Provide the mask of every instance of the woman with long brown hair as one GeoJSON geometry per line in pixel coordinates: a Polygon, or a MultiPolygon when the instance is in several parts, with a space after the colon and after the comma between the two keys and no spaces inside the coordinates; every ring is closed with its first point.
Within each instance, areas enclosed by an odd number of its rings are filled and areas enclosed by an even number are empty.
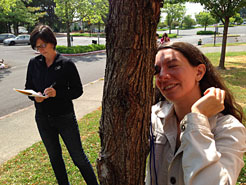
{"type": "Polygon", "coordinates": [[[156,76],[156,85],[160,93],[156,98],[156,103],[152,108],[151,141],[151,149],[149,167],[146,184],[156,184],[160,185],[173,184],[181,185],[185,184],[200,185],[211,184],[215,185],[220,184],[236,184],[237,179],[241,169],[244,166],[243,155],[246,150],[246,128],[242,125],[243,115],[242,108],[238,105],[207,57],[197,48],[191,44],[182,42],[175,42],[160,46],[157,53],[155,62],[156,76]]]}

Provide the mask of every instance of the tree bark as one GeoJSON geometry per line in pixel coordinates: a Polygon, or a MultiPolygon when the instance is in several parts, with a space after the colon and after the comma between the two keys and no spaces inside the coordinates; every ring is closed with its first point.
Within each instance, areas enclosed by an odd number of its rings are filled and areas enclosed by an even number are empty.
{"type": "Polygon", "coordinates": [[[224,63],[225,63],[226,47],[227,41],[227,37],[229,22],[229,17],[226,17],[225,20],[224,28],[223,33],[223,38],[222,42],[221,55],[219,66],[220,69],[225,69],[224,63]]]}
{"type": "Polygon", "coordinates": [[[155,37],[157,25],[159,21],[161,0],[140,0],[136,1],[130,0],[109,0],[110,7],[109,16],[106,26],[106,44],[107,56],[102,107],[102,113],[99,130],[101,142],[101,151],[97,163],[98,176],[101,185],[144,185],[146,159],[149,152],[149,131],[151,107],[152,103],[153,85],[154,62],[156,50],[156,41],[155,37]]]}
{"type": "Polygon", "coordinates": [[[71,47],[70,31],[70,25],[68,11],[68,5],[66,0],[65,2],[65,9],[66,21],[66,25],[67,39],[67,47],[71,47]]]}
{"type": "Polygon", "coordinates": [[[71,47],[71,43],[70,34],[70,24],[68,20],[66,23],[67,40],[67,47],[71,47]]]}

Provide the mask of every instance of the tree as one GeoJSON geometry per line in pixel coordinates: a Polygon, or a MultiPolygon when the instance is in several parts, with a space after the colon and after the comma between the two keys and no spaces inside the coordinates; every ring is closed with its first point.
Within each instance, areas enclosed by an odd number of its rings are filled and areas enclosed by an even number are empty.
{"type": "Polygon", "coordinates": [[[54,0],[56,4],[56,6],[55,11],[58,16],[58,18],[59,16],[64,24],[65,22],[66,27],[67,39],[67,46],[70,47],[71,47],[70,32],[70,28],[71,24],[74,20],[75,15],[76,11],[76,9],[78,6],[78,2],[75,0],[54,0]]]}
{"type": "Polygon", "coordinates": [[[12,7],[16,6],[16,0],[0,0],[0,9],[3,11],[7,11],[11,8],[9,7],[12,7]]]}
{"type": "MultiPolygon", "coordinates": [[[[54,31],[59,31],[62,26],[62,22],[60,21],[58,17],[55,13],[56,2],[55,4],[54,0],[31,0],[33,1],[29,3],[29,6],[35,7],[39,7],[38,13],[43,13],[43,16],[41,17],[39,17],[39,23],[45,24],[50,26],[54,31]]],[[[34,28],[30,28],[31,31],[34,28]]]]}
{"type": "Polygon", "coordinates": [[[234,16],[229,19],[229,22],[233,24],[242,24],[243,22],[243,18],[241,17],[239,13],[236,13],[234,16]]]}
{"type": "Polygon", "coordinates": [[[240,12],[239,10],[240,15],[242,18],[246,18],[246,7],[242,7],[244,8],[241,8],[240,12]]]}
{"type": "Polygon", "coordinates": [[[149,152],[149,146],[148,141],[149,135],[150,115],[152,102],[153,84],[154,62],[156,50],[156,41],[155,37],[158,21],[159,23],[161,0],[137,0],[139,1],[127,0],[122,1],[116,0],[110,0],[109,16],[106,26],[106,48],[107,56],[102,107],[102,113],[99,131],[101,142],[101,150],[97,164],[98,174],[101,185],[144,185],[146,158],[149,152]]]}
{"type": "Polygon", "coordinates": [[[213,0],[190,0],[193,2],[198,2],[202,4],[210,13],[219,18],[224,25],[223,38],[222,44],[221,55],[219,66],[219,68],[224,69],[226,68],[224,66],[225,60],[227,38],[227,37],[229,22],[230,17],[232,17],[242,8],[246,6],[246,0],[221,0],[217,1],[213,0]]]}
{"type": "Polygon", "coordinates": [[[190,16],[192,15],[188,15],[184,17],[183,22],[183,26],[187,29],[189,29],[193,27],[196,23],[196,21],[190,16]]]}
{"type": "Polygon", "coordinates": [[[209,12],[200,12],[200,13],[195,15],[195,16],[197,23],[203,26],[204,26],[204,31],[206,31],[206,27],[211,24],[214,24],[216,21],[211,15],[209,12]]]}
{"type": "Polygon", "coordinates": [[[167,14],[166,19],[167,24],[169,27],[169,33],[171,33],[172,26],[175,21],[178,22],[180,22],[182,18],[183,18],[186,12],[185,7],[184,5],[179,3],[175,4],[166,3],[164,6],[163,11],[164,12],[167,14]]]}
{"type": "Polygon", "coordinates": [[[10,28],[10,25],[13,25],[15,35],[19,34],[18,33],[18,27],[21,25],[34,25],[37,21],[40,16],[43,14],[37,13],[34,12],[40,8],[38,8],[32,7],[27,4],[31,1],[27,0],[16,0],[13,4],[13,2],[7,5],[5,5],[5,11],[4,9],[1,16],[2,18],[1,19],[2,21],[7,23],[9,26],[10,28]]]}
{"type": "Polygon", "coordinates": [[[90,23],[90,25],[93,24],[98,24],[100,28],[100,25],[105,23],[108,13],[109,5],[107,0],[85,0],[83,1],[79,1],[78,10],[77,8],[78,15],[78,19],[84,22],[90,23]]]}

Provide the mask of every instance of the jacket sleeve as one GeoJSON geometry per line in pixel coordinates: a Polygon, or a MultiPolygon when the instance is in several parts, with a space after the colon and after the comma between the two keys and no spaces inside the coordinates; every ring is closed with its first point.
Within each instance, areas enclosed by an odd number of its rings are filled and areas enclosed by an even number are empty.
{"type": "Polygon", "coordinates": [[[181,130],[181,144],[180,148],[183,152],[182,163],[184,174],[184,181],[186,185],[201,185],[205,184],[222,185],[235,185],[241,169],[244,165],[243,156],[246,149],[246,132],[245,128],[237,119],[230,115],[218,117],[214,127],[211,130],[211,125],[207,117],[201,114],[193,113],[189,113],[181,122],[180,126],[181,130]]]}
{"type": "MultiPolygon", "coordinates": [[[[32,66],[31,62],[32,64],[31,59],[28,65],[26,77],[25,89],[34,89],[34,86],[32,80],[32,74],[33,68],[32,70],[32,66]]],[[[32,97],[28,96],[29,99],[33,101],[35,100],[34,97],[32,97]]]]}
{"type": "Polygon", "coordinates": [[[75,65],[72,61],[68,61],[64,63],[65,75],[68,81],[67,88],[62,90],[61,89],[57,89],[57,91],[56,98],[60,98],[75,99],[81,96],[83,92],[83,89],[79,74],[75,65]]]}

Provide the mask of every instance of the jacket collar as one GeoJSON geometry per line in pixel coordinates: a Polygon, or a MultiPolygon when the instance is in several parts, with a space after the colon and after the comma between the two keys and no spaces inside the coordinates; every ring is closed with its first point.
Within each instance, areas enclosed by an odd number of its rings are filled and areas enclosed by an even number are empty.
{"type": "MultiPolygon", "coordinates": [[[[61,54],[57,52],[56,56],[55,57],[54,61],[51,66],[52,66],[60,61],[59,59],[61,55],[61,54]]],[[[45,57],[43,55],[39,55],[38,58],[38,60],[44,64],[46,67],[45,57]]]]}
{"type": "Polygon", "coordinates": [[[152,111],[153,112],[158,116],[156,117],[163,118],[167,118],[173,115],[174,113],[174,108],[173,104],[167,101],[162,101],[153,106],[152,111]]]}

